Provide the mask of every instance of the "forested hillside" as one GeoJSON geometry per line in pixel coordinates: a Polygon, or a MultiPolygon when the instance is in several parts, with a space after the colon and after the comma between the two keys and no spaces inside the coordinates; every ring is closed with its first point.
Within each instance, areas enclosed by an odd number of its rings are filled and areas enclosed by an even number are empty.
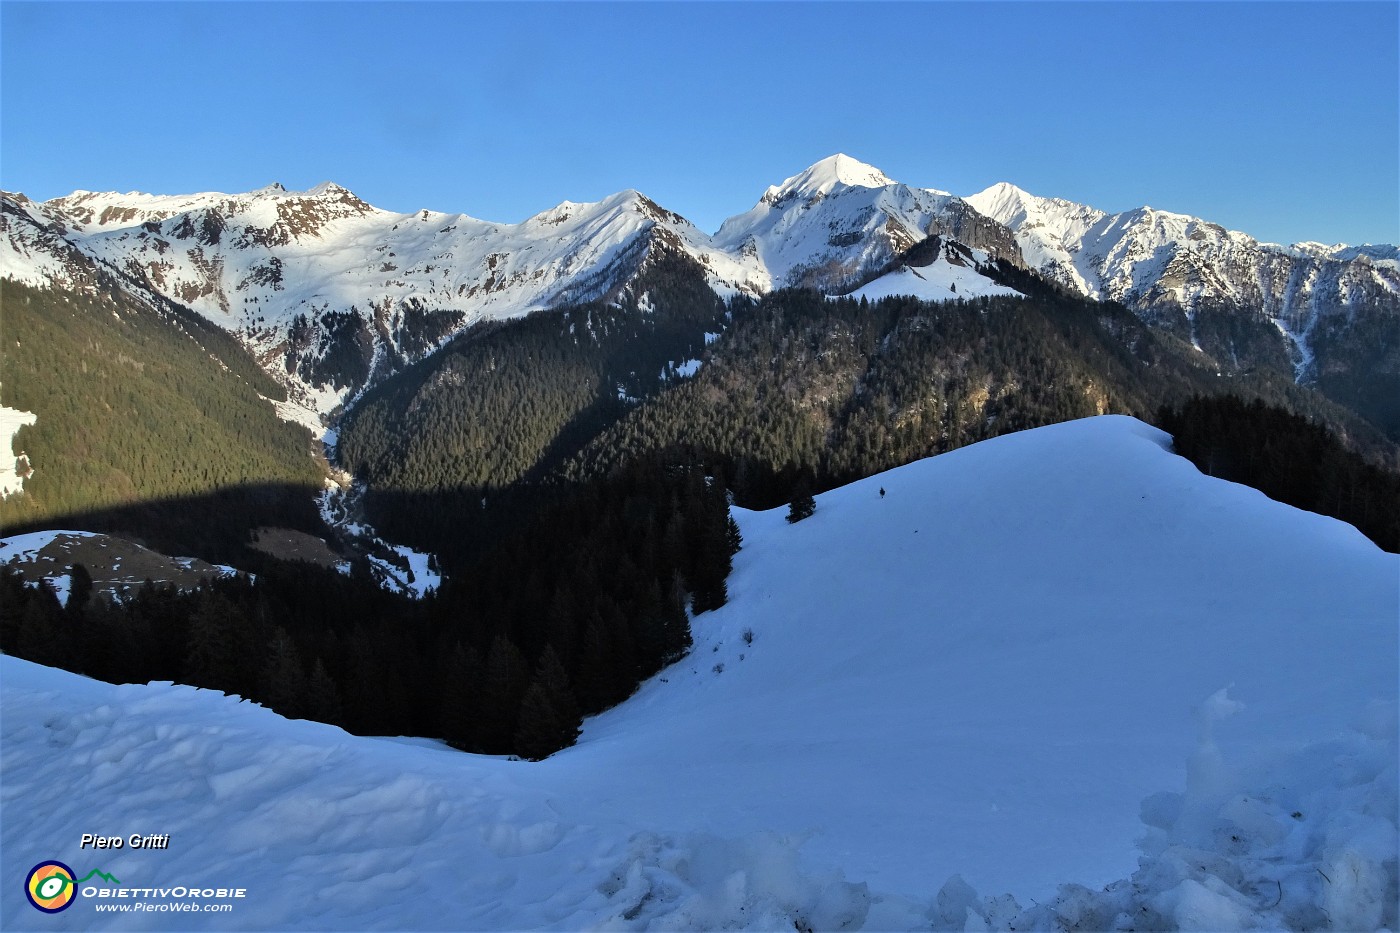
{"type": "Polygon", "coordinates": [[[1325,425],[1256,399],[1249,403],[1234,395],[1211,397],[1194,397],[1177,407],[1165,407],[1157,417],[1162,427],[1173,435],[1175,451],[1190,460],[1204,473],[1259,489],[1273,499],[1310,511],[1332,516],[1351,524],[1385,550],[1400,554],[1400,473],[1381,468],[1348,448],[1325,425]]]}
{"type": "Polygon", "coordinates": [[[0,651],[117,683],[167,680],[225,691],[255,700],[287,716],[335,723],[360,734],[438,736],[468,751],[542,757],[573,742],[583,714],[598,712],[629,696],[640,682],[684,654],[692,643],[688,615],[724,605],[731,556],[741,543],[728,514],[724,491],[697,471],[679,471],[640,461],[610,478],[574,489],[571,497],[546,505],[496,542],[494,552],[449,580],[441,591],[421,602],[384,592],[365,571],[347,577],[325,568],[261,558],[256,577],[221,578],[191,592],[150,585],[119,604],[89,597],[91,587],[73,585],[65,608],[49,587],[30,587],[8,569],[0,569],[0,651]]]}
{"type": "Polygon", "coordinates": [[[619,305],[593,303],[471,329],[434,356],[368,392],[339,427],[340,462],[371,488],[367,504],[370,519],[386,534],[436,551],[453,567],[462,553],[474,550],[472,539],[492,528],[491,538],[513,526],[538,497],[536,488],[590,440],[668,382],[667,366],[702,356],[707,337],[724,327],[725,306],[707,286],[699,266],[686,257],[662,256],[651,263],[619,305]]]}
{"type": "Polygon", "coordinates": [[[7,280],[3,289],[4,376],[0,404],[36,414],[36,423],[19,430],[14,446],[27,452],[33,471],[20,494],[0,500],[0,527],[7,533],[65,522],[92,530],[109,530],[145,538],[162,549],[224,558],[258,525],[320,526],[312,498],[325,476],[306,428],[279,419],[268,398],[284,398],[282,391],[232,337],[198,317],[173,305],[154,308],[109,284],[91,292],[33,288],[7,280]],[[99,513],[121,509],[120,527],[99,513]]]}
{"type": "Polygon", "coordinates": [[[787,500],[800,479],[824,489],[923,457],[1010,432],[1107,412],[1134,414],[1150,420],[1160,405],[1196,395],[1230,391],[1264,398],[1330,422],[1355,443],[1382,459],[1393,450],[1374,428],[1325,399],[1270,370],[1220,377],[1204,356],[1184,342],[1149,327],[1119,305],[1086,301],[1034,283],[1023,273],[1013,281],[1031,294],[1027,299],[992,297],[930,305],[902,297],[875,302],[827,299],[814,291],[778,291],[758,302],[735,302],[731,325],[694,378],[673,387],[628,414],[588,446],[567,467],[571,477],[597,475],[643,450],[677,451],[726,471],[739,503],[767,508],[787,500]]]}

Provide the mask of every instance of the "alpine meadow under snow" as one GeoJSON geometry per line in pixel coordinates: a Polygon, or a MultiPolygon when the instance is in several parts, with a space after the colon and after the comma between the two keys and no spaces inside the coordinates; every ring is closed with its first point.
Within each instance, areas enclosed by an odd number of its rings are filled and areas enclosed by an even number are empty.
{"type": "Polygon", "coordinates": [[[812,518],[789,525],[782,511],[734,513],[744,535],[723,608],[694,619],[694,649],[618,707],[587,721],[579,743],[540,763],[464,755],[429,742],[357,738],[329,726],[289,720],[211,691],[159,684],[115,687],[3,657],[4,929],[1166,929],[1372,929],[1396,926],[1396,703],[1400,556],[1382,552],[1347,524],[1280,505],[1251,489],[1208,478],[1169,451],[1169,437],[1128,417],[1106,416],[1013,434],[884,473],[820,495],[812,518]],[[231,914],[98,915],[93,896],[52,917],[37,913],[14,892],[29,866],[49,857],[112,874],[128,887],[204,884],[247,888],[231,914]],[[81,833],[169,832],[169,852],[78,850],[81,833]]]}

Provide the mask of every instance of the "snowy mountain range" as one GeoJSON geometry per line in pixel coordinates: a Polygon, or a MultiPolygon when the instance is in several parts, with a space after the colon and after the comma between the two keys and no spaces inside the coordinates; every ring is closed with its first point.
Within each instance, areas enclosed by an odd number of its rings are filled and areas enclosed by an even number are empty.
{"type": "Polygon", "coordinates": [[[1010,227],[1029,265],[1067,288],[1093,298],[1120,301],[1152,320],[1181,324],[1199,347],[1196,319],[1201,310],[1218,309],[1262,316],[1286,336],[1297,379],[1310,381],[1318,376],[1315,343],[1320,330],[1353,316],[1358,308],[1378,308],[1393,316],[1400,313],[1400,264],[1395,246],[1346,247],[1304,243],[1287,247],[1266,243],[1198,218],[1144,207],[1115,214],[1060,199],[1037,197],[1003,182],[966,199],[976,210],[1010,227]]]}
{"type": "Polygon", "coordinates": [[[540,763],[460,753],[428,739],[356,737],[324,724],[289,720],[234,696],[165,683],[109,685],[7,656],[0,657],[4,794],[0,869],[14,884],[0,908],[4,929],[112,929],[105,911],[147,903],[140,929],[1105,930],[1396,929],[1396,622],[1400,557],[1382,552],[1349,526],[1203,475],[1169,450],[1168,436],[1128,417],[1100,417],[1018,433],[882,473],[818,496],[814,516],[790,525],[781,512],[733,511],[743,534],[725,607],[696,619],[692,653],[646,682],[627,702],[587,721],[579,743],[540,763]],[[18,895],[18,878],[53,858],[90,879],[67,911],[45,917],[18,895]],[[166,850],[81,848],[82,834],[168,833],[166,850]],[[231,902],[229,913],[170,911],[194,887],[193,903],[231,902]]]}
{"type": "Polygon", "coordinates": [[[631,189],[589,205],[566,202],[516,224],[491,223],[458,213],[383,211],[331,182],[297,193],[275,184],[246,194],[162,195],[78,192],[40,204],[18,194],[4,194],[0,259],[5,277],[36,285],[90,287],[99,268],[140,292],[153,293],[187,306],[235,334],[306,408],[326,415],[384,376],[428,354],[472,323],[592,300],[614,300],[659,253],[686,255],[699,265],[716,293],[757,295],[784,286],[811,286],[833,294],[913,294],[930,299],[1005,293],[994,272],[998,262],[1034,270],[1081,295],[1123,302],[1155,324],[1175,330],[1225,365],[1251,365],[1256,357],[1286,361],[1300,381],[1314,380],[1329,367],[1348,369],[1345,333],[1362,311],[1367,327],[1400,328],[1400,264],[1395,247],[1272,246],[1199,219],[1144,208],[1116,215],[1066,201],[1038,198],[1005,183],[966,198],[896,182],[872,166],[838,153],[767,189],[752,209],[728,219],[713,236],[631,189]],[[1234,331],[1211,338],[1197,322],[1217,311],[1267,325],[1264,341],[1278,344],[1256,352],[1234,331]],[[935,235],[947,245],[912,258],[909,251],[935,235]]]}

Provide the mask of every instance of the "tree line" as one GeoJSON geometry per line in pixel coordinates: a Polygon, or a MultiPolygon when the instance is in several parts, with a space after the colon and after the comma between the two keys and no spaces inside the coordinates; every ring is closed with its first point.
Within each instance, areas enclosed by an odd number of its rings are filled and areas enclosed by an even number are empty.
{"type": "Polygon", "coordinates": [[[1382,468],[1349,448],[1323,424],[1258,399],[1247,401],[1235,395],[1192,397],[1180,405],[1163,407],[1157,416],[1159,425],[1174,436],[1174,449],[1208,475],[1254,487],[1275,500],[1350,523],[1383,549],[1400,554],[1400,474],[1382,468]]]}

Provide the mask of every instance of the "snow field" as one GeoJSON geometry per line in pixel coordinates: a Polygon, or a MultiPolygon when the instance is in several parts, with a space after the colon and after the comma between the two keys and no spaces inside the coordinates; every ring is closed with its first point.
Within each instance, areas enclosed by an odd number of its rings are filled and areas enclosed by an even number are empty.
{"type": "MultiPolygon", "coordinates": [[[[744,535],[725,607],[694,619],[695,649],[620,706],[588,721],[579,744],[539,764],[460,754],[429,742],[355,738],[206,691],[160,684],[114,687],[2,657],[0,875],[15,878],[46,857],[109,871],[126,884],[229,883],[251,892],[232,914],[147,914],[119,928],[297,929],[1395,929],[1396,886],[1396,691],[1400,557],[1382,553],[1350,527],[1204,476],[1165,449],[1167,436],[1129,418],[1109,416],[1016,434],[894,470],[822,495],[812,518],[789,526],[782,511],[735,513],[744,535]],[[76,847],[81,833],[170,832],[170,851],[105,853],[102,866],[76,847]]],[[[4,929],[110,929],[85,901],[51,918],[9,895],[0,905],[4,929]]]]}
{"type": "MultiPolygon", "coordinates": [[[[973,267],[949,262],[947,249],[930,265],[920,267],[906,266],[880,277],[851,293],[848,298],[865,298],[873,302],[890,296],[905,295],[928,301],[943,301],[998,295],[1021,296],[1020,292],[996,283],[973,267]]],[[[990,261],[987,252],[979,250],[968,250],[974,262],[980,266],[990,261]]]]}

